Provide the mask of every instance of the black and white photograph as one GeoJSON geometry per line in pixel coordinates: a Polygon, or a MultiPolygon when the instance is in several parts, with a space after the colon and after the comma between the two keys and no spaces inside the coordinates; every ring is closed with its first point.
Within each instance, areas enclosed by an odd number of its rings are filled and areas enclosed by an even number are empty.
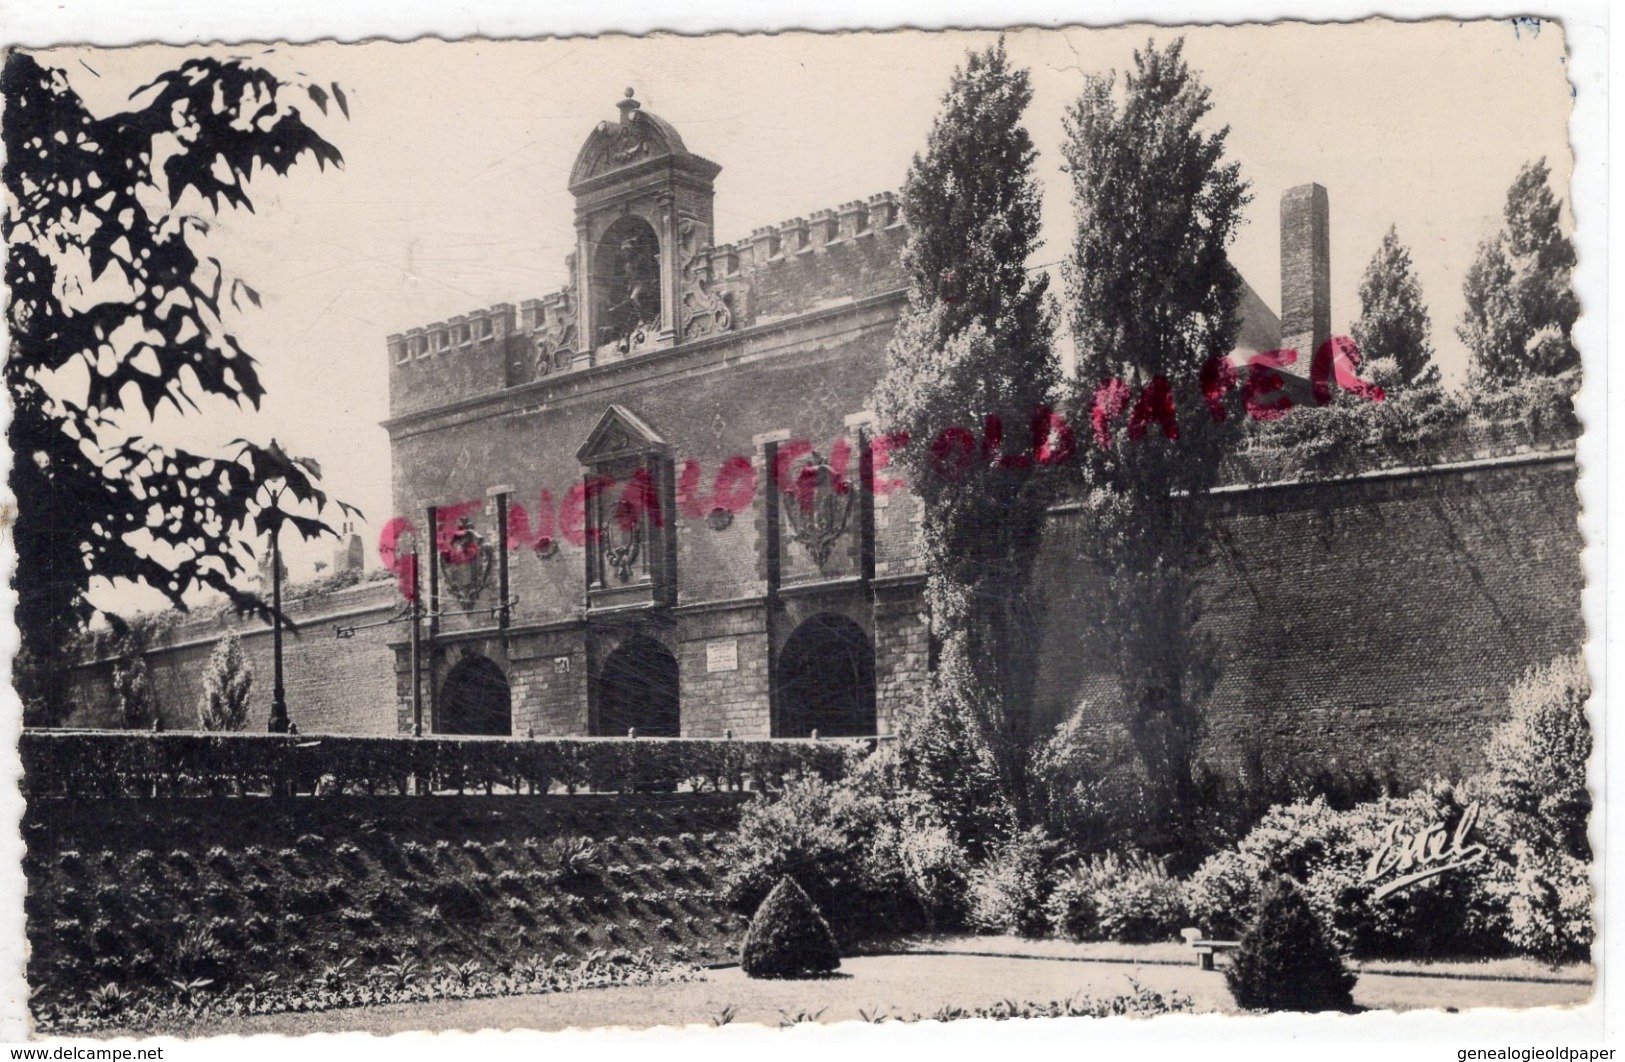
{"type": "Polygon", "coordinates": [[[4,204],[14,734],[27,1037],[45,1041],[452,1031],[847,1026],[1055,1019],[1177,1027],[1179,1015],[1243,1022],[1332,1013],[1346,1038],[1414,1011],[1456,1020],[1597,1007],[1602,935],[1600,632],[1582,609],[1596,477],[1578,397],[1598,382],[1578,234],[1608,225],[1577,202],[1572,25],[1536,18],[585,36],[9,48],[0,77],[4,204]]]}

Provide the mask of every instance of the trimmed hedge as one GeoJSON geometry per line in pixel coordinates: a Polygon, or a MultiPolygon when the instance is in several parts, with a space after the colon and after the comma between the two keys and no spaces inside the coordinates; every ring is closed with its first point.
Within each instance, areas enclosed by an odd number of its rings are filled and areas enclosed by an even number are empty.
{"type": "Polygon", "coordinates": [[[24,794],[31,798],[183,797],[262,794],[409,793],[411,778],[424,781],[428,792],[545,793],[555,786],[568,791],[623,792],[684,787],[697,790],[778,790],[786,776],[806,771],[830,780],[842,776],[875,745],[873,741],[657,739],[298,736],[241,734],[27,731],[20,740],[24,794]]]}

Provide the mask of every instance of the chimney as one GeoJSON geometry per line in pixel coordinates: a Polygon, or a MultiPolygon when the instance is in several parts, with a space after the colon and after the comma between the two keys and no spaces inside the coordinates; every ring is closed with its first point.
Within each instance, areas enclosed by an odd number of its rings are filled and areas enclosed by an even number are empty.
{"type": "Polygon", "coordinates": [[[1289,371],[1307,377],[1314,352],[1331,337],[1329,227],[1329,204],[1326,189],[1319,184],[1311,183],[1292,187],[1283,194],[1280,209],[1281,243],[1281,347],[1298,351],[1298,360],[1289,371]]]}
{"type": "Polygon", "coordinates": [[[346,522],[343,526],[340,540],[333,553],[332,571],[335,575],[344,572],[362,572],[364,565],[364,549],[361,538],[355,531],[353,524],[346,522]]]}

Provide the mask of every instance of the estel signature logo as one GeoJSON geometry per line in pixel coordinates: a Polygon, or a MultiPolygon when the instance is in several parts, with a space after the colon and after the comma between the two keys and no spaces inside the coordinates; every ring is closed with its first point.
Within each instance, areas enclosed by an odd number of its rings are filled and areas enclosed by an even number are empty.
{"type": "Polygon", "coordinates": [[[1464,809],[1452,832],[1445,823],[1434,823],[1412,834],[1407,834],[1404,820],[1395,820],[1386,827],[1382,840],[1366,867],[1364,878],[1365,882],[1375,882],[1389,875],[1398,875],[1387,880],[1373,891],[1372,898],[1379,899],[1405,887],[1450,870],[1480,862],[1487,853],[1486,845],[1466,843],[1481,811],[1476,802],[1464,809]]]}

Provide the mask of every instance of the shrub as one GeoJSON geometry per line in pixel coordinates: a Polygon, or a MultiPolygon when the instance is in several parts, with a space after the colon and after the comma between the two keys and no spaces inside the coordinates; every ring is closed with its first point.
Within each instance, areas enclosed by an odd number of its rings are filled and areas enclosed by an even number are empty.
{"type": "Polygon", "coordinates": [[[723,860],[729,868],[723,883],[723,899],[739,911],[755,911],[781,878],[791,875],[827,917],[834,932],[843,939],[854,939],[873,929],[895,929],[909,921],[908,892],[900,867],[877,851],[878,833],[886,818],[885,802],[879,797],[808,775],[789,780],[777,799],[759,798],[744,806],[737,834],[723,845],[723,860]]]}
{"type": "Polygon", "coordinates": [[[805,891],[790,876],[784,876],[766,897],[753,918],[744,943],[741,965],[746,975],[753,978],[788,978],[814,976],[831,972],[839,967],[840,961],[834,938],[827,923],[805,891]]]}
{"type": "Polygon", "coordinates": [[[1079,941],[1110,940],[1126,943],[1150,943],[1171,937],[1190,920],[1181,883],[1170,876],[1162,862],[1136,852],[1124,857],[1112,853],[1094,857],[1074,870],[1057,884],[1046,906],[1050,924],[1055,934],[1079,941]]]}
{"type": "Polygon", "coordinates": [[[243,652],[239,638],[235,632],[228,632],[215,646],[206,667],[205,685],[197,707],[199,729],[206,731],[235,731],[243,729],[248,717],[250,695],[254,678],[253,669],[243,652]]]}
{"type": "Polygon", "coordinates": [[[1151,804],[1142,765],[1132,743],[1121,726],[1093,727],[1086,722],[1086,704],[1070,715],[1036,751],[1031,765],[1039,809],[1047,829],[1080,852],[1094,852],[1130,846],[1141,841],[1151,826],[1146,810],[1151,804]]]}
{"type": "Polygon", "coordinates": [[[1506,906],[1504,933],[1513,948],[1551,963],[1587,960],[1595,935],[1592,888],[1589,878],[1589,864],[1560,851],[1537,848],[1522,839],[1514,844],[1511,864],[1487,885],[1506,906]]]}
{"type": "Polygon", "coordinates": [[[1267,888],[1256,917],[1235,951],[1225,976],[1238,1005],[1248,1009],[1305,1011],[1352,1010],[1351,990],[1357,978],[1346,967],[1323,922],[1316,915],[1304,893],[1291,878],[1277,877],[1267,888]]]}
{"type": "Polygon", "coordinates": [[[1323,797],[1272,809],[1235,848],[1208,858],[1192,876],[1185,893],[1193,920],[1213,936],[1233,936],[1253,918],[1261,898],[1261,883],[1280,875],[1298,880],[1318,918],[1325,922],[1338,945],[1364,957],[1480,953],[1493,948],[1481,930],[1489,922],[1491,902],[1481,887],[1482,868],[1464,867],[1421,881],[1374,900],[1375,883],[1366,880],[1366,868],[1392,822],[1399,819],[1411,834],[1433,824],[1459,821],[1463,809],[1454,788],[1439,783],[1410,796],[1369,802],[1344,811],[1334,810],[1323,797]]]}
{"type": "Polygon", "coordinates": [[[1587,824],[1592,802],[1587,785],[1587,766],[1592,750],[1592,737],[1585,711],[1590,686],[1581,657],[1576,655],[1559,658],[1543,668],[1531,669],[1509,692],[1510,718],[1493,732],[1485,748],[1486,770],[1468,786],[1472,796],[1501,813],[1499,820],[1513,836],[1506,840],[1526,839],[1539,848],[1558,848],[1575,859],[1590,860],[1591,851],[1587,836],[1587,824]]]}
{"type": "Polygon", "coordinates": [[[1034,827],[1005,842],[984,864],[975,868],[970,874],[967,919],[972,928],[986,932],[1041,936],[1046,928],[1044,908],[1050,888],[1047,864],[1052,843],[1041,828],[1034,827]]]}

